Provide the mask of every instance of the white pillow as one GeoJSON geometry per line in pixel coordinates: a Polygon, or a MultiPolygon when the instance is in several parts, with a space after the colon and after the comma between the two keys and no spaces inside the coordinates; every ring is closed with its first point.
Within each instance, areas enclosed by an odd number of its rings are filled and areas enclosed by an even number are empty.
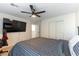
{"type": "Polygon", "coordinates": [[[74,45],[78,42],[79,42],[79,36],[77,36],[79,35],[75,36],[70,40],[69,41],[69,46],[70,52],[72,56],[76,56],[75,52],[73,50],[74,45]]]}

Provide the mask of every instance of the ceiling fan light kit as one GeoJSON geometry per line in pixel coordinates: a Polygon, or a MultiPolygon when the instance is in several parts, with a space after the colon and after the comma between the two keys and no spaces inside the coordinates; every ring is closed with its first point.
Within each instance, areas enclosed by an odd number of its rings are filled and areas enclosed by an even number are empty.
{"type": "Polygon", "coordinates": [[[35,15],[30,16],[34,18],[38,16],[35,15]]]}

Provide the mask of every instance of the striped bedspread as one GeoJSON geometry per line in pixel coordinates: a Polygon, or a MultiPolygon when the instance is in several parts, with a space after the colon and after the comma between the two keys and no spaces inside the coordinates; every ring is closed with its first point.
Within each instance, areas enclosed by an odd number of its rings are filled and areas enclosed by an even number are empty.
{"type": "Polygon", "coordinates": [[[79,57],[79,42],[77,42],[73,48],[73,50],[77,57],[78,55],[79,57]]]}
{"type": "Polygon", "coordinates": [[[12,49],[9,53],[9,56],[61,56],[66,55],[67,56],[68,55],[69,57],[70,54],[68,46],[68,42],[64,40],[59,40],[44,38],[35,38],[33,39],[27,40],[17,43],[12,49]]]}

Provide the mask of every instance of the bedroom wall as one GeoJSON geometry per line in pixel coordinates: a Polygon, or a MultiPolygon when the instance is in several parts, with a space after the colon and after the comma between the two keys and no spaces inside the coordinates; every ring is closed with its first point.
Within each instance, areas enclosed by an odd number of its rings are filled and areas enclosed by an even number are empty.
{"type": "Polygon", "coordinates": [[[27,23],[26,28],[26,32],[16,32],[8,33],[8,39],[9,37],[8,42],[8,43],[10,46],[15,44],[20,41],[27,40],[31,38],[31,24],[29,20],[17,17],[13,16],[8,14],[0,13],[0,31],[2,35],[2,26],[1,26],[3,21],[3,17],[8,18],[12,20],[16,20],[23,21],[27,23]]]}
{"type": "Polygon", "coordinates": [[[78,35],[78,31],[79,23],[79,11],[77,11],[76,14],[76,32],[78,35]]]}
{"type": "MultiPolygon", "coordinates": [[[[76,13],[69,13],[69,14],[65,14],[65,15],[57,16],[57,17],[53,17],[49,19],[42,20],[42,22],[41,22],[41,30],[40,31],[41,32],[41,37],[54,38],[56,39],[56,33],[54,33],[53,35],[52,34],[49,34],[50,31],[49,30],[51,29],[49,27],[50,27],[50,25],[49,25],[50,23],[54,23],[58,21],[63,21],[64,24],[63,25],[64,26],[64,32],[63,32],[64,36],[63,36],[63,39],[68,40],[71,39],[74,36],[77,35],[77,32],[76,32],[76,13]],[[50,35],[53,37],[50,37],[50,35]]],[[[52,30],[51,30],[51,33],[53,32],[57,32],[52,30]]],[[[51,25],[51,27],[53,27],[53,25],[51,25]]],[[[79,23],[77,24],[78,25],[79,23]]],[[[79,17],[78,17],[79,18],[79,17]]],[[[79,22],[79,21],[78,22],[79,22]]]]}

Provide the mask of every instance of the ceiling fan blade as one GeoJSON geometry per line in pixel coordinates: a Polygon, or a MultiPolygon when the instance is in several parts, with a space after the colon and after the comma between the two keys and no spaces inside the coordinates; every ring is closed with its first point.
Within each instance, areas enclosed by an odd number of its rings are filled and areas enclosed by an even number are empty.
{"type": "Polygon", "coordinates": [[[19,6],[13,3],[10,4],[10,5],[15,7],[19,7],[19,6]]]}
{"type": "Polygon", "coordinates": [[[40,17],[40,15],[34,14],[38,17],[40,17]]]}
{"type": "Polygon", "coordinates": [[[47,11],[39,11],[41,12],[36,12],[35,14],[45,13],[47,11]]]}
{"type": "Polygon", "coordinates": [[[30,5],[31,11],[34,12],[35,10],[33,7],[33,5],[30,5]]]}
{"type": "Polygon", "coordinates": [[[21,13],[25,13],[32,14],[32,13],[24,11],[21,11],[21,13]]]}

